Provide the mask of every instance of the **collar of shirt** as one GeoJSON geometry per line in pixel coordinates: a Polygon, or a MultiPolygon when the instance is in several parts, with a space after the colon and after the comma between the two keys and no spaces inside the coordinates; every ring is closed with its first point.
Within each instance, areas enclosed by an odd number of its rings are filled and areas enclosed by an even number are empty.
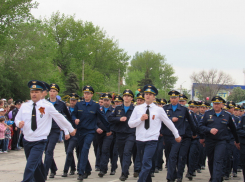
{"type": "Polygon", "coordinates": [[[177,106],[176,110],[182,110],[180,109],[181,105],[179,104],[175,105],[169,104],[169,109],[173,110],[172,109],[172,106],[177,106]]]}
{"type": "MultiPolygon", "coordinates": [[[[224,110],[221,110],[221,112],[217,114],[219,114],[219,116],[223,116],[224,114],[224,110]]],[[[213,110],[215,109],[212,109],[212,113],[213,111],[212,115],[214,115],[218,117],[216,114],[217,113],[213,110]]]]}
{"type": "MultiPolygon", "coordinates": [[[[133,110],[134,108],[133,104],[130,104],[128,111],[129,110],[133,110]]],[[[121,105],[123,110],[124,110],[124,104],[121,105]]]]}
{"type": "MultiPolygon", "coordinates": [[[[150,107],[148,108],[151,108],[157,106],[153,103],[149,104],[150,107]]],[[[145,103],[143,104],[145,108],[146,106],[146,109],[148,105],[145,103]]]]}
{"type": "Polygon", "coordinates": [[[112,111],[113,110],[112,106],[110,106],[107,108],[106,108],[103,106],[102,105],[103,110],[107,109],[108,111],[112,111]]]}
{"type": "MultiPolygon", "coordinates": [[[[88,103],[87,101],[88,105],[92,105],[93,100],[91,99],[88,103]]],[[[85,100],[81,101],[84,102],[82,104],[86,105],[86,104],[85,100]]]]}
{"type": "MultiPolygon", "coordinates": [[[[42,104],[42,100],[38,100],[40,101],[36,102],[36,106],[40,106],[42,104]]],[[[33,105],[34,102],[31,100],[32,101],[28,102],[30,105],[33,105]]]]}
{"type": "MultiPolygon", "coordinates": [[[[59,100],[57,98],[54,104],[54,105],[58,104],[59,100]]],[[[51,103],[54,103],[50,101],[50,99],[47,100],[51,103]]]]}

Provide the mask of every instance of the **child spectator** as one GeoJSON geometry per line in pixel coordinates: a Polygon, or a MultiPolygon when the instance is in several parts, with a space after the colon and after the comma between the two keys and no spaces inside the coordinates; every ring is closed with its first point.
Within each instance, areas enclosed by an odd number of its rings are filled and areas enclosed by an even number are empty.
{"type": "Polygon", "coordinates": [[[9,142],[11,138],[11,133],[12,125],[14,122],[15,121],[10,121],[10,120],[6,122],[7,126],[6,127],[5,134],[5,138],[4,151],[3,149],[4,153],[8,153],[8,150],[9,142]]]}
{"type": "MultiPolygon", "coordinates": [[[[0,152],[1,153],[3,153],[4,149],[5,139],[5,132],[6,128],[5,123],[4,124],[5,119],[2,115],[0,118],[0,146],[2,149],[0,152]]],[[[0,111],[2,109],[1,107],[0,111]]]]}

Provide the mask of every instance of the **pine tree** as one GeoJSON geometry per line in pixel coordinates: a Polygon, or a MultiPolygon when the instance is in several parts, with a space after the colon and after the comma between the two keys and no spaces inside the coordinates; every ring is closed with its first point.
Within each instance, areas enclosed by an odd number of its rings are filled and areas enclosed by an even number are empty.
{"type": "Polygon", "coordinates": [[[144,78],[139,81],[136,82],[138,82],[138,86],[142,89],[140,90],[143,90],[143,87],[148,84],[152,84],[151,85],[153,84],[151,79],[149,77],[149,69],[147,69],[145,74],[145,78],[144,78]]]}
{"type": "Polygon", "coordinates": [[[67,77],[66,81],[66,85],[65,88],[66,86],[66,91],[64,91],[64,94],[68,94],[67,95],[71,93],[76,93],[79,88],[78,81],[78,79],[75,73],[72,72],[68,74],[67,77]]]}

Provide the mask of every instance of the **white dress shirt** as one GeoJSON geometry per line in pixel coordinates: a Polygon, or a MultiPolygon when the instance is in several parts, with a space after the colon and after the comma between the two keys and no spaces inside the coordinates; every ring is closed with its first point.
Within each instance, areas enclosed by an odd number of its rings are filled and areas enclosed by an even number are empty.
{"type": "Polygon", "coordinates": [[[52,104],[47,102],[43,100],[39,100],[36,104],[35,109],[36,107],[36,116],[37,128],[34,132],[31,128],[31,122],[33,106],[33,101],[30,101],[26,103],[23,103],[20,109],[15,118],[15,122],[18,127],[19,127],[19,123],[20,121],[24,121],[23,132],[25,140],[30,141],[38,141],[44,139],[46,139],[50,132],[52,124],[52,117],[61,129],[66,129],[70,132],[74,132],[74,129],[69,121],[61,114],[56,110],[52,104]],[[39,109],[42,108],[40,107],[44,108],[44,114],[41,114],[39,109]]]}
{"type": "Polygon", "coordinates": [[[146,114],[147,107],[147,103],[144,103],[135,107],[131,116],[128,122],[129,127],[132,128],[136,127],[136,140],[141,141],[143,141],[158,140],[159,134],[160,136],[161,122],[162,122],[170,129],[175,137],[176,138],[180,137],[178,131],[175,127],[173,123],[168,117],[165,112],[163,108],[157,106],[153,103],[149,105],[149,113],[150,113],[149,117],[150,123],[150,127],[147,129],[145,129],[145,121],[141,121],[142,114],[146,114]]]}

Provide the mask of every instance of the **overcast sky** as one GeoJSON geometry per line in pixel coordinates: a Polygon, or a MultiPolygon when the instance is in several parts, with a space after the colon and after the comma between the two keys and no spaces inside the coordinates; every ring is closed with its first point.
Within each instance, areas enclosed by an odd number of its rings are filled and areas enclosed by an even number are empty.
{"type": "Polygon", "coordinates": [[[57,1],[49,0],[36,0],[40,3],[38,9],[32,10],[32,14],[37,18],[46,16],[49,17],[54,12],[59,11],[67,15],[75,15],[76,19],[80,19],[84,21],[90,21],[104,29],[110,37],[113,37],[119,41],[119,46],[127,51],[130,56],[133,56],[137,51],[142,52],[146,50],[150,50],[165,55],[168,63],[173,66],[179,79],[175,87],[178,88],[183,82],[183,88],[191,89],[190,75],[195,71],[214,69],[222,70],[231,75],[237,84],[244,85],[244,76],[243,72],[245,57],[245,0],[239,0],[177,0],[125,0],[121,1],[115,0],[61,0],[57,1]]]}

